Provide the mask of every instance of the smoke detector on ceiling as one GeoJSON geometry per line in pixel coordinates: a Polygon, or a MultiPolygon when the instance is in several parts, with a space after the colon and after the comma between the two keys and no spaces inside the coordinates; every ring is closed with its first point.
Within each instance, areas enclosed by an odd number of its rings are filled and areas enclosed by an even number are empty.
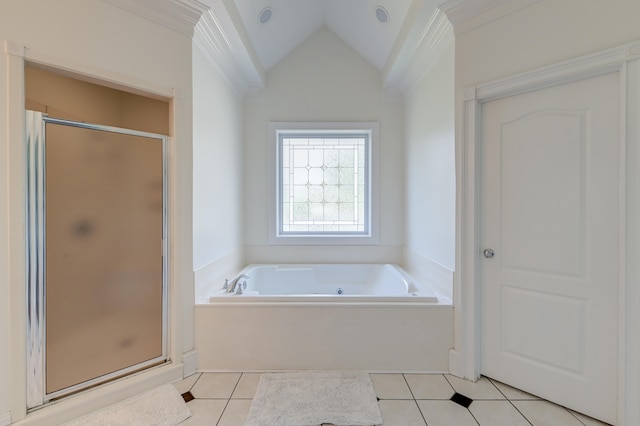
{"type": "Polygon", "coordinates": [[[375,9],[376,18],[380,23],[384,23],[388,22],[389,18],[389,14],[385,8],[381,6],[377,6],[375,9]]]}

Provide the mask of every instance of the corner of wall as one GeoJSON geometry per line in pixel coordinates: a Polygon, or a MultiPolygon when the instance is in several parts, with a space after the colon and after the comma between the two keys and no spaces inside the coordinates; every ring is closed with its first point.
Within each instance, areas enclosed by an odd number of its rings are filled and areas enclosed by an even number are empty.
{"type": "Polygon", "coordinates": [[[449,373],[457,377],[464,378],[463,358],[459,350],[454,349],[450,349],[449,354],[449,373]]]}
{"type": "Polygon", "coordinates": [[[404,252],[404,266],[408,273],[421,282],[430,286],[435,292],[441,304],[452,304],[453,298],[453,272],[447,268],[434,261],[419,254],[410,248],[405,247],[404,252]]]}
{"type": "Polygon", "coordinates": [[[197,372],[198,364],[198,352],[195,350],[187,352],[182,355],[183,369],[183,377],[188,377],[197,372]]]}
{"type": "Polygon", "coordinates": [[[11,414],[10,412],[6,412],[8,413],[0,414],[0,426],[7,426],[11,424],[11,414]]]}
{"type": "Polygon", "coordinates": [[[225,278],[231,278],[239,272],[244,266],[244,250],[240,248],[232,252],[215,260],[208,264],[201,267],[194,271],[195,285],[195,302],[196,304],[207,300],[210,295],[217,289],[222,287],[225,278]]]}

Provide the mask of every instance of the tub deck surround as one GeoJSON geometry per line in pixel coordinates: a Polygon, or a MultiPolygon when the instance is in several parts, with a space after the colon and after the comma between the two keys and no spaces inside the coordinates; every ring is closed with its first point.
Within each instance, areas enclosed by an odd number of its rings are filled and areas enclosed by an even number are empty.
{"type": "Polygon", "coordinates": [[[377,372],[439,372],[448,371],[449,350],[453,345],[453,307],[448,303],[441,303],[431,292],[395,265],[251,265],[239,272],[249,276],[242,295],[230,294],[219,291],[209,298],[210,302],[195,304],[195,335],[200,371],[257,371],[303,369],[362,370],[377,372]],[[281,276],[269,287],[263,288],[260,279],[272,276],[281,276]],[[336,294],[336,288],[343,288],[343,294],[336,294]]]}
{"type": "Polygon", "coordinates": [[[249,265],[228,282],[233,283],[237,280],[239,284],[231,292],[221,288],[209,298],[209,303],[309,303],[437,303],[438,299],[432,290],[422,285],[396,265],[388,264],[286,264],[282,265],[249,265]]]}

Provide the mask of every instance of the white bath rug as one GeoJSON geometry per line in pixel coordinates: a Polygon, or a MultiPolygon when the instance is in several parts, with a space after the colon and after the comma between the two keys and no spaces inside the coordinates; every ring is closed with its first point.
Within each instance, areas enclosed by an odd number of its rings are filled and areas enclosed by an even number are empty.
{"type": "Polygon", "coordinates": [[[382,419],[374,389],[368,373],[358,372],[315,371],[310,372],[275,373],[262,374],[245,426],[318,426],[324,424],[332,424],[338,426],[382,425],[382,419]]]}
{"type": "Polygon", "coordinates": [[[142,394],[137,395],[100,410],[64,424],[64,426],[129,426],[134,425],[157,426],[175,426],[192,415],[183,398],[172,385],[163,385],[142,394]]]}

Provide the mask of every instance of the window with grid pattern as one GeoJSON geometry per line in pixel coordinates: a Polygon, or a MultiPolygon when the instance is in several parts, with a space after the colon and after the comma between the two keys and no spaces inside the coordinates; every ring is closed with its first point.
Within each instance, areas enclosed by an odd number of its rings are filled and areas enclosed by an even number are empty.
{"type": "Polygon", "coordinates": [[[371,237],[371,145],[372,133],[370,129],[277,129],[276,134],[277,178],[277,237],[371,237]]]}

